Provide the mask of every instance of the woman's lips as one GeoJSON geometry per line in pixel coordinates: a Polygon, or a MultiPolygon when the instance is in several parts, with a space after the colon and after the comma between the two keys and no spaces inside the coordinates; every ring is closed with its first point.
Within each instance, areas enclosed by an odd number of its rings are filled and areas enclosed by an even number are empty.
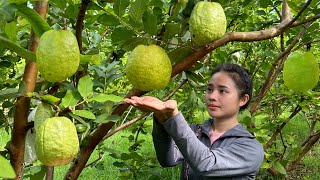
{"type": "Polygon", "coordinates": [[[217,110],[219,107],[220,106],[212,105],[208,105],[208,108],[211,110],[217,110]]]}

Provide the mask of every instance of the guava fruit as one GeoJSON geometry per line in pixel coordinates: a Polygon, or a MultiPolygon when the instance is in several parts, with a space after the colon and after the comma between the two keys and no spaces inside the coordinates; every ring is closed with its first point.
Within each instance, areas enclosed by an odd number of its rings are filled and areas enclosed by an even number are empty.
{"type": "Polygon", "coordinates": [[[128,79],[132,84],[135,88],[144,91],[149,91],[163,88],[167,85],[171,78],[171,74],[172,68],[171,64],[170,59],[165,51],[160,47],[156,45],[151,45],[147,46],[143,45],[137,45],[128,57],[128,61],[126,67],[126,75],[128,79]]]}
{"type": "Polygon", "coordinates": [[[284,64],[283,71],[283,77],[285,85],[290,89],[300,92],[305,92],[311,89],[317,85],[319,78],[319,66],[315,57],[311,52],[300,52],[296,51],[291,54],[287,59],[284,64]]]}
{"type": "Polygon", "coordinates": [[[225,34],[226,30],[227,22],[226,17],[224,11],[222,7],[219,3],[215,2],[209,2],[199,1],[194,7],[191,13],[191,15],[189,21],[189,28],[192,40],[196,46],[201,46],[209,43],[220,38],[225,34]]]}
{"type": "Polygon", "coordinates": [[[65,30],[51,30],[44,32],[40,39],[36,53],[36,58],[37,66],[41,76],[46,80],[50,82],[57,82],[62,81],[74,74],[77,70],[80,62],[80,53],[78,45],[77,40],[73,33],[69,31],[65,30]]]}
{"type": "Polygon", "coordinates": [[[66,117],[53,117],[45,120],[40,126],[36,134],[35,144],[36,152],[38,158],[42,164],[49,166],[55,166],[64,165],[69,163],[73,160],[77,153],[79,148],[79,142],[75,126],[71,121],[71,120],[66,117]]]}

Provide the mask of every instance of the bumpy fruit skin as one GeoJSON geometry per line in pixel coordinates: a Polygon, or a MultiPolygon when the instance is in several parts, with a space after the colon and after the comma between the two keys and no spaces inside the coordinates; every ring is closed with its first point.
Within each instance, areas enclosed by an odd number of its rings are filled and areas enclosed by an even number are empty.
{"type": "Polygon", "coordinates": [[[156,45],[145,46],[143,45],[138,45],[131,53],[128,58],[128,61],[126,67],[126,75],[128,79],[132,84],[135,88],[144,91],[149,91],[164,88],[168,83],[170,81],[172,68],[171,64],[170,59],[165,51],[160,47],[156,45]]]}
{"type": "Polygon", "coordinates": [[[192,11],[189,21],[189,28],[192,38],[192,40],[196,46],[201,46],[209,43],[220,38],[224,35],[226,31],[226,27],[227,23],[225,14],[223,9],[219,3],[215,2],[209,2],[199,1],[195,6],[192,11]]]}
{"type": "Polygon", "coordinates": [[[74,74],[77,70],[80,62],[80,54],[79,49],[76,38],[72,32],[64,30],[49,30],[44,33],[40,38],[39,44],[36,53],[37,61],[37,66],[42,77],[46,80],[50,82],[57,82],[62,81],[74,74]]]}
{"type": "Polygon", "coordinates": [[[285,62],[283,70],[283,77],[285,85],[289,88],[295,91],[301,92],[305,92],[311,89],[317,85],[319,78],[319,66],[315,57],[311,52],[293,52],[287,59],[285,62]]]}
{"type": "Polygon", "coordinates": [[[73,160],[77,153],[79,148],[79,143],[75,126],[68,118],[64,117],[54,117],[46,120],[41,124],[36,135],[36,153],[38,158],[42,164],[49,166],[55,166],[64,165],[69,163],[73,160]]]}

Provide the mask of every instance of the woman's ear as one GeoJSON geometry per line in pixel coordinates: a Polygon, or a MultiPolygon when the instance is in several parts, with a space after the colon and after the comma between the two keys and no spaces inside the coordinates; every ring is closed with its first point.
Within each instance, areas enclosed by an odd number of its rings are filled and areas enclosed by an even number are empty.
{"type": "Polygon", "coordinates": [[[249,100],[249,96],[250,95],[246,94],[242,97],[241,97],[239,106],[241,107],[245,105],[245,103],[246,105],[249,100]]]}

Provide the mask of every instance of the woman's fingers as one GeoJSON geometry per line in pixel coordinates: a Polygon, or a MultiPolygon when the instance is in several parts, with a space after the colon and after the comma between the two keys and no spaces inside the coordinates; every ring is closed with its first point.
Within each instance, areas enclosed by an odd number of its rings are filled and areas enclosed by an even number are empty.
{"type": "Polygon", "coordinates": [[[167,110],[173,110],[177,108],[177,102],[174,100],[170,100],[166,101],[164,105],[167,110]]]}

